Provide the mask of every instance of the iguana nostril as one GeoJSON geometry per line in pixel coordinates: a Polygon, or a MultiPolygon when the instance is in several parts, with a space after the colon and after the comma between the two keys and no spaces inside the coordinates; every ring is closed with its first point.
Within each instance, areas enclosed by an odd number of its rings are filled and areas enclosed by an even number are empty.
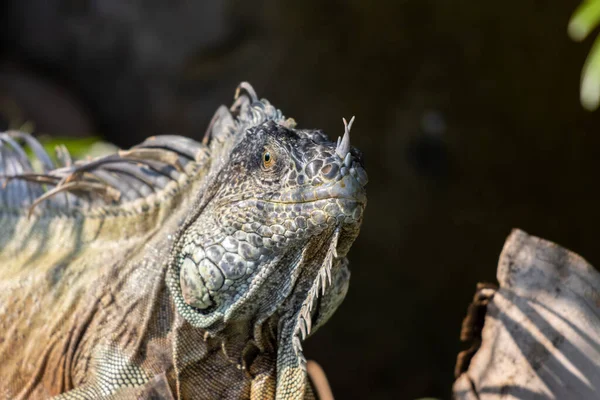
{"type": "Polygon", "coordinates": [[[311,179],[315,176],[316,176],[318,172],[321,168],[323,164],[323,162],[322,161],[317,159],[310,162],[305,168],[306,174],[309,179],[311,179]]]}
{"type": "Polygon", "coordinates": [[[327,164],[321,169],[321,173],[322,173],[324,177],[330,180],[335,178],[337,175],[339,171],[339,166],[336,164],[327,164]]]}

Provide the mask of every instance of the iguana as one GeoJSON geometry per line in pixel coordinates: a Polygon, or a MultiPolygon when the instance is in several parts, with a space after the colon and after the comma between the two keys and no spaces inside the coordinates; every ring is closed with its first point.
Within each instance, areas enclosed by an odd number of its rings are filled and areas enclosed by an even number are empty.
{"type": "Polygon", "coordinates": [[[346,254],[358,234],[366,202],[365,186],[368,180],[360,153],[350,146],[350,121],[338,142],[330,142],[323,131],[300,129],[265,99],[259,99],[249,83],[241,83],[231,108],[219,107],[202,142],[178,136],[154,136],[129,150],[94,159],[73,162],[65,149],[59,148],[54,162],[33,137],[16,131],[0,134],[0,171],[4,185],[0,192],[0,395],[1,399],[124,399],[147,398],[205,399],[302,399],[315,397],[307,379],[301,341],[328,320],[347,293],[349,274],[346,254]],[[35,162],[23,150],[26,143],[35,162]]]}

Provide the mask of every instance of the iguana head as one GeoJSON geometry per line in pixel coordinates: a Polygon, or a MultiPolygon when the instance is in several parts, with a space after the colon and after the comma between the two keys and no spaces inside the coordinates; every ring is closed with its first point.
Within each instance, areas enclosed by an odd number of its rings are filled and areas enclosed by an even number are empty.
{"type": "MultiPolygon", "coordinates": [[[[193,324],[210,330],[221,329],[228,321],[245,319],[262,322],[276,312],[294,314],[315,280],[328,255],[341,260],[358,234],[366,201],[365,187],[367,178],[359,152],[350,146],[349,125],[341,139],[332,143],[321,130],[298,130],[265,100],[258,101],[250,96],[249,101],[233,114],[220,118],[231,119],[225,127],[222,123],[220,130],[229,129],[227,136],[218,131],[213,139],[213,162],[219,163],[218,168],[212,168],[211,177],[200,197],[197,211],[183,228],[177,244],[171,284],[179,310],[193,324]]],[[[333,271],[335,287],[331,291],[344,294],[349,274],[345,271],[333,271]]],[[[327,304],[337,307],[340,300],[335,295],[327,304]]]]}

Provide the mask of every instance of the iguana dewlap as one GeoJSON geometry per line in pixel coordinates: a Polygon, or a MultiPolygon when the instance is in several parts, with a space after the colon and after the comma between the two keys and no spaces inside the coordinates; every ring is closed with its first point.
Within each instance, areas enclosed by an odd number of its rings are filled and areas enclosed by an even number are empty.
{"type": "Polygon", "coordinates": [[[307,379],[301,341],[329,318],[346,295],[349,277],[346,255],[359,230],[366,201],[367,178],[359,152],[350,146],[349,127],[335,144],[320,131],[296,129],[295,124],[243,82],[231,108],[219,107],[202,143],[178,136],[156,136],[131,149],[101,158],[73,163],[64,149],[58,153],[58,168],[31,136],[16,132],[0,133],[0,171],[5,185],[0,190],[0,399],[125,399],[148,398],[201,399],[301,399],[314,397],[307,379]],[[34,169],[22,147],[26,143],[40,167],[34,169]]]}

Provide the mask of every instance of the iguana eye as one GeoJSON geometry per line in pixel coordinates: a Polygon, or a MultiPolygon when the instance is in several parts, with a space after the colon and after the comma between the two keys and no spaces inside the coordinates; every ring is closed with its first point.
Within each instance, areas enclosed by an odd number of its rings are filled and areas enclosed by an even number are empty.
{"type": "Polygon", "coordinates": [[[275,158],[274,157],[268,149],[265,149],[263,153],[262,160],[263,167],[267,169],[272,167],[273,166],[275,162],[275,158]]]}

